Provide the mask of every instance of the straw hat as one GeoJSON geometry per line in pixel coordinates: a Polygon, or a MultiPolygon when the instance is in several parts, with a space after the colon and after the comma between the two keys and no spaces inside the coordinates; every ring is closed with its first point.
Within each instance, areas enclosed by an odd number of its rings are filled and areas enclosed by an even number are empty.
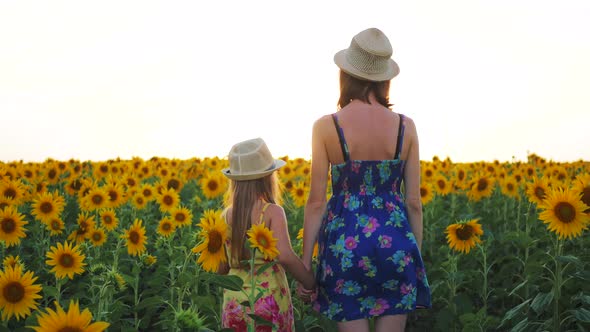
{"type": "Polygon", "coordinates": [[[259,138],[255,138],[235,144],[231,149],[228,156],[230,167],[222,170],[223,174],[230,179],[239,181],[246,180],[252,180],[265,177],[286,164],[284,160],[278,159],[274,159],[263,139],[259,138]]]}
{"type": "Polygon", "coordinates": [[[339,68],[352,76],[363,80],[376,81],[384,81],[389,80],[398,75],[400,70],[398,65],[391,57],[393,52],[392,47],[387,37],[383,32],[376,28],[370,28],[360,32],[354,36],[349,47],[336,53],[334,57],[334,61],[339,68]]]}

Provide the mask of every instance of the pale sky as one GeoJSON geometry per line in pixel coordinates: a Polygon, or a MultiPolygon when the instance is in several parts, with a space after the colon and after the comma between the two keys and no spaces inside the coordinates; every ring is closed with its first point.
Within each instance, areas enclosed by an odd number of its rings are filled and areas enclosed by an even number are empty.
{"type": "Polygon", "coordinates": [[[556,161],[590,160],[590,1],[495,0],[361,1],[93,1],[0,1],[0,160],[42,161],[48,158],[90,160],[155,156],[173,158],[225,156],[235,142],[261,136],[276,156],[311,157],[311,130],[314,119],[335,111],[338,97],[338,69],[333,62],[333,54],[348,46],[353,35],[369,27],[377,27],[388,35],[402,73],[392,81],[391,99],[395,111],[412,117],[417,125],[423,161],[435,155],[459,161],[525,160],[528,151],[556,161]]]}

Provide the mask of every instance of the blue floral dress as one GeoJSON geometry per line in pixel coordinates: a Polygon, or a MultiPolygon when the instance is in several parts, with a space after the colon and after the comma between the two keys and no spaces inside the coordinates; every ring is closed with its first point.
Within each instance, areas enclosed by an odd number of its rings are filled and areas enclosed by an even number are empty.
{"type": "Polygon", "coordinates": [[[419,307],[431,308],[430,290],[421,256],[409,223],[403,195],[400,189],[404,171],[404,161],[399,159],[403,140],[403,116],[400,114],[400,124],[395,159],[371,161],[361,160],[350,160],[348,149],[342,129],[338,124],[337,115],[333,114],[334,123],[338,133],[345,161],[344,163],[331,166],[332,186],[332,195],[328,202],[319,235],[319,262],[317,273],[319,292],[313,308],[334,321],[348,321],[386,315],[405,314],[419,307]]]}

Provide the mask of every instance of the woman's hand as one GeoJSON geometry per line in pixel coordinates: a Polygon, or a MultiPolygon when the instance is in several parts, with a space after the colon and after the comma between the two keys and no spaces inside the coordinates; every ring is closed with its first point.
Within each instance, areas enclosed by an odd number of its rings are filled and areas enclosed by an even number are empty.
{"type": "Polygon", "coordinates": [[[317,288],[311,289],[306,289],[302,284],[298,282],[297,285],[297,295],[303,302],[308,303],[315,301],[317,297],[317,288]]]}

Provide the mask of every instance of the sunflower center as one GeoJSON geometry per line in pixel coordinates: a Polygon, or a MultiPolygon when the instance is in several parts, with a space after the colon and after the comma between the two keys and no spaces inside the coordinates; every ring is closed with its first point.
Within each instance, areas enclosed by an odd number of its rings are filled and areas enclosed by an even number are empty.
{"type": "Polygon", "coordinates": [[[508,191],[512,192],[513,190],[514,192],[514,185],[512,183],[508,183],[507,186],[508,191]]]}
{"type": "Polygon", "coordinates": [[[583,190],[582,192],[581,201],[589,207],[587,210],[585,210],[586,213],[590,212],[590,186],[586,186],[583,190]]]}
{"type": "Polygon", "coordinates": [[[573,205],[567,202],[560,202],[555,206],[554,211],[556,216],[560,221],[564,223],[568,223],[572,222],[575,218],[576,217],[576,213],[575,209],[573,205]]]}
{"type": "Polygon", "coordinates": [[[427,177],[431,177],[433,174],[432,170],[429,170],[429,169],[425,171],[426,178],[427,177]]]}
{"type": "Polygon", "coordinates": [[[175,216],[175,220],[182,223],[183,222],[186,220],[186,216],[182,213],[177,213],[175,216]]]}
{"type": "Polygon", "coordinates": [[[70,188],[76,191],[78,191],[82,186],[82,182],[77,179],[75,180],[70,184],[70,188]]]}
{"type": "Polygon", "coordinates": [[[3,297],[10,303],[18,303],[24,298],[25,294],[25,289],[23,285],[19,282],[17,281],[12,281],[4,286],[3,291],[3,297]]]}
{"type": "Polygon", "coordinates": [[[98,242],[102,240],[102,236],[101,233],[97,232],[96,232],[92,234],[92,239],[96,242],[98,242]]]}
{"type": "Polygon", "coordinates": [[[541,187],[537,186],[534,190],[534,193],[537,198],[541,200],[543,200],[544,199],[546,195],[545,190],[541,187]]]}
{"type": "Polygon", "coordinates": [[[163,200],[164,204],[169,206],[173,204],[174,201],[172,197],[168,195],[167,195],[163,197],[163,200]]]}
{"type": "Polygon", "coordinates": [[[427,189],[423,188],[422,186],[420,189],[420,193],[421,197],[425,197],[428,193],[427,189]]]}
{"type": "Polygon", "coordinates": [[[0,210],[1,210],[7,207],[8,205],[8,203],[4,202],[0,202],[0,210]]]}
{"type": "Polygon", "coordinates": [[[103,201],[103,197],[100,195],[94,195],[92,198],[92,202],[97,205],[100,205],[103,201]]]}
{"type": "Polygon", "coordinates": [[[51,202],[44,202],[40,205],[40,209],[44,214],[48,214],[52,212],[53,210],[53,204],[52,206],[51,202]]]}
{"type": "Polygon", "coordinates": [[[178,190],[180,186],[180,182],[178,180],[174,179],[170,179],[167,184],[168,188],[171,188],[175,190],[178,190]]]}
{"type": "Polygon", "coordinates": [[[117,200],[119,196],[117,192],[113,190],[110,190],[108,194],[110,198],[111,203],[112,202],[117,200]]]}
{"type": "Polygon", "coordinates": [[[458,179],[462,181],[465,177],[465,172],[461,170],[462,171],[459,171],[458,175],[458,179]]]}
{"type": "Polygon", "coordinates": [[[108,166],[104,165],[101,165],[100,167],[100,171],[103,173],[107,173],[108,171],[108,166]]]}
{"type": "Polygon", "coordinates": [[[292,189],[293,185],[293,182],[290,180],[285,183],[285,188],[289,190],[292,189]]]}
{"type": "Polygon", "coordinates": [[[269,247],[269,242],[267,238],[264,234],[261,234],[257,236],[257,242],[265,249],[269,247]]]}
{"type": "Polygon", "coordinates": [[[222,246],[222,238],[221,234],[217,231],[215,230],[211,230],[208,235],[209,239],[208,244],[208,251],[213,254],[217,253],[221,248],[222,246]]]}
{"type": "Polygon", "coordinates": [[[127,185],[131,187],[134,187],[136,185],[136,181],[134,179],[130,178],[128,178],[127,181],[127,185]]]}
{"type": "Polygon", "coordinates": [[[111,216],[107,215],[103,216],[103,223],[109,225],[113,222],[113,220],[111,216]]]}
{"type": "Polygon", "coordinates": [[[17,191],[12,188],[7,188],[4,192],[4,196],[5,196],[10,199],[14,199],[15,198],[17,193],[15,192],[17,191]]]}
{"type": "Polygon", "coordinates": [[[54,219],[54,220],[51,221],[51,228],[54,230],[59,230],[61,229],[61,225],[59,221],[54,219]]]}
{"type": "Polygon", "coordinates": [[[59,264],[64,268],[71,268],[74,264],[74,259],[72,255],[67,253],[65,253],[61,255],[59,259],[59,264]]]}
{"type": "Polygon", "coordinates": [[[297,189],[296,194],[298,197],[302,197],[304,195],[304,191],[301,189],[297,189]]]}
{"type": "Polygon", "coordinates": [[[463,241],[467,241],[467,240],[471,239],[472,236],[474,232],[473,227],[469,225],[463,225],[456,229],[456,234],[459,239],[463,241]]]}
{"type": "Polygon", "coordinates": [[[54,179],[56,177],[57,173],[56,171],[52,169],[52,171],[51,169],[48,173],[48,178],[50,179],[54,179]]]}
{"type": "Polygon", "coordinates": [[[129,234],[129,240],[134,244],[138,244],[140,241],[140,235],[135,231],[131,231],[129,234]]]}
{"type": "Polygon", "coordinates": [[[9,217],[4,217],[6,218],[2,219],[1,226],[2,231],[5,233],[11,233],[15,231],[16,227],[16,223],[13,219],[9,217]]]}
{"type": "Polygon", "coordinates": [[[164,231],[168,231],[171,230],[171,224],[167,222],[162,224],[162,228],[164,231]]]}
{"type": "Polygon", "coordinates": [[[437,183],[438,186],[441,190],[445,188],[446,186],[446,182],[443,180],[438,180],[437,183]]]}
{"type": "Polygon", "coordinates": [[[477,190],[480,191],[484,191],[488,187],[488,183],[486,179],[479,179],[477,183],[477,190]]]}
{"type": "Polygon", "coordinates": [[[212,180],[207,183],[208,190],[209,189],[211,191],[215,191],[218,187],[218,183],[216,181],[212,180]]]}
{"type": "Polygon", "coordinates": [[[145,197],[149,197],[152,196],[152,191],[149,189],[144,189],[142,192],[145,197]]]}

